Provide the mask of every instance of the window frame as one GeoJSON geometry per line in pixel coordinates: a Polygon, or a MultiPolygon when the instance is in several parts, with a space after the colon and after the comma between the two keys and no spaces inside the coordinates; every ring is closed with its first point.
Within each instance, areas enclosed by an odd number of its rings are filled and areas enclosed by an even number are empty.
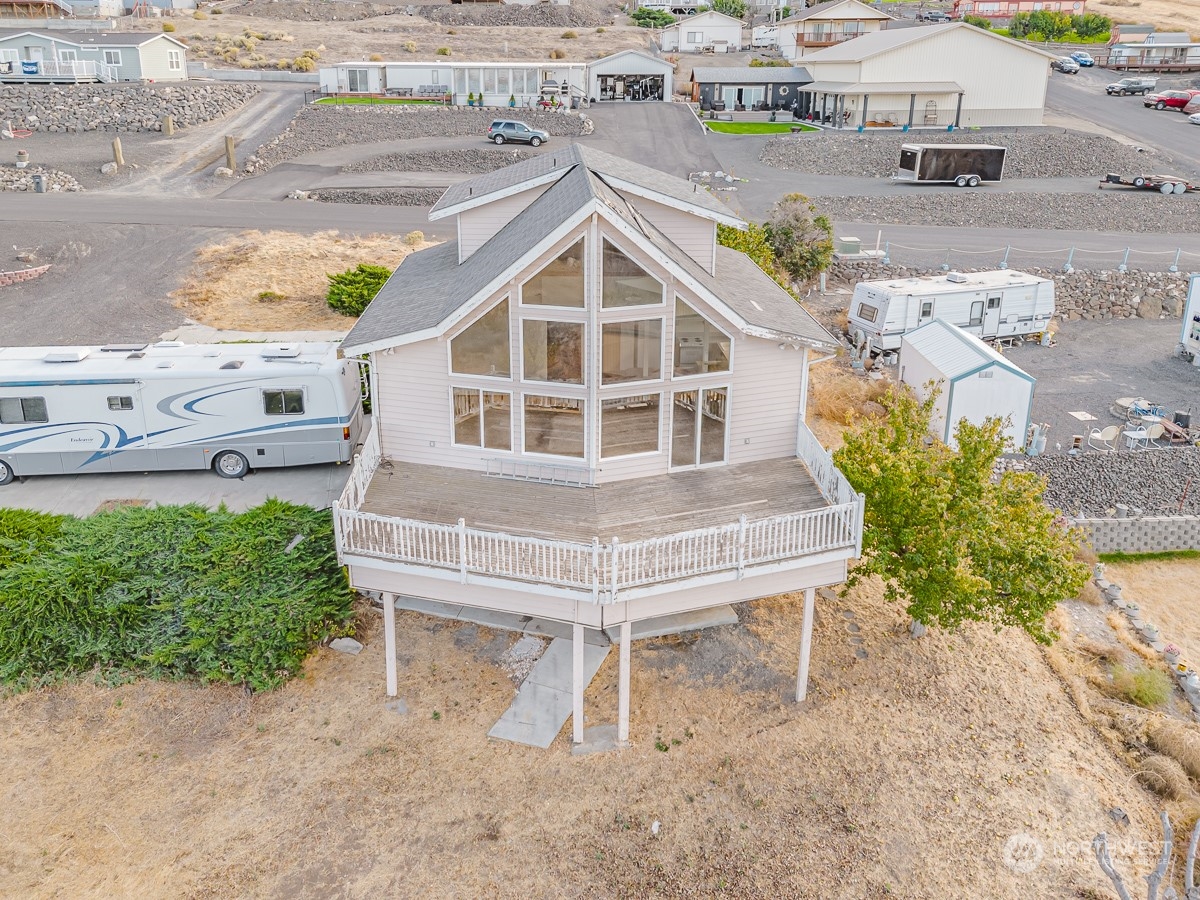
{"type": "Polygon", "coordinates": [[[663,453],[663,418],[665,406],[664,398],[672,394],[669,385],[663,385],[662,389],[648,392],[638,392],[633,395],[624,394],[619,396],[598,398],[599,414],[596,421],[599,437],[597,445],[600,462],[658,456],[663,453]],[[632,398],[636,396],[658,396],[658,411],[656,429],[656,447],[652,450],[606,456],[604,452],[604,414],[605,404],[632,398]]]}
{"type": "MultiPolygon", "coordinates": [[[[597,320],[599,346],[596,388],[600,390],[627,388],[631,386],[656,384],[667,380],[665,373],[667,369],[665,348],[667,331],[665,314],[653,316],[626,317],[610,319],[597,320]],[[604,370],[604,345],[605,329],[611,326],[620,326],[634,323],[655,321],[659,322],[659,358],[658,375],[654,377],[629,381],[605,381],[604,370]]],[[[640,307],[624,307],[621,309],[637,309],[640,307]]],[[[673,365],[673,351],[671,361],[673,365]]]]}
{"type": "Polygon", "coordinates": [[[122,53],[120,49],[113,49],[105,48],[103,52],[103,60],[105,65],[119,67],[123,65],[122,57],[122,53]],[[111,56],[115,56],[115,62],[111,61],[111,56]]]}
{"type": "Polygon", "coordinates": [[[729,456],[732,444],[731,427],[731,415],[733,386],[731,378],[708,385],[685,385],[679,390],[672,389],[668,391],[671,408],[671,426],[668,438],[667,459],[668,472],[696,470],[726,465],[730,464],[729,456]],[[693,457],[697,462],[677,466],[674,462],[674,411],[675,393],[697,392],[697,409],[695,414],[696,432],[693,442],[693,457]],[[725,413],[723,432],[722,459],[716,461],[700,462],[703,434],[703,405],[704,395],[711,391],[725,391],[724,409],[725,413]]]}
{"type": "Polygon", "coordinates": [[[619,243],[606,234],[600,233],[598,262],[599,276],[596,295],[598,313],[612,313],[666,306],[667,301],[668,284],[652,272],[639,260],[619,243]],[[604,302],[605,273],[604,254],[606,244],[611,246],[636,265],[661,288],[658,302],[639,304],[614,306],[606,306],[604,302]]]}
{"type": "Polygon", "coordinates": [[[510,293],[505,293],[488,306],[482,313],[478,313],[469,323],[460,327],[454,335],[446,339],[447,371],[453,379],[485,379],[489,381],[511,383],[517,380],[513,364],[513,338],[512,333],[514,316],[510,293]],[[453,342],[485,318],[507,300],[509,304],[507,336],[508,340],[508,375],[489,375],[455,371],[454,367],[453,342]]]}
{"type": "MultiPolygon", "coordinates": [[[[588,390],[589,370],[589,353],[591,346],[589,338],[589,322],[584,318],[572,319],[550,318],[530,315],[519,317],[519,347],[520,369],[519,379],[522,384],[563,386],[580,390],[588,390]],[[530,376],[526,371],[525,336],[525,325],[534,322],[543,322],[548,325],[553,324],[571,325],[580,328],[582,342],[580,356],[580,378],[579,382],[541,380],[530,376]]],[[[550,396],[543,392],[538,396],[550,396]]]]}
{"type": "MultiPolygon", "coordinates": [[[[587,274],[589,263],[589,242],[587,233],[576,235],[575,239],[556,251],[550,251],[553,255],[518,284],[518,306],[523,309],[536,310],[567,310],[582,314],[587,314],[589,295],[587,274]],[[527,302],[525,297],[527,285],[536,278],[550,265],[557,261],[559,257],[578,245],[582,245],[582,271],[581,275],[583,283],[582,302],[577,306],[561,306],[550,304],[527,302]]],[[[517,125],[522,125],[528,132],[529,128],[522,123],[512,122],[505,126],[515,129],[517,125]]]]}
{"type": "Polygon", "coordinates": [[[972,301],[969,310],[969,320],[968,327],[978,327],[983,325],[985,312],[985,301],[981,299],[972,301]]]}
{"type": "Polygon", "coordinates": [[[513,436],[515,419],[514,412],[514,399],[518,394],[512,390],[495,390],[488,386],[478,387],[460,384],[450,384],[449,389],[449,397],[451,416],[450,424],[451,444],[452,448],[473,451],[485,451],[493,453],[515,454],[513,436]],[[507,449],[486,446],[486,409],[483,396],[487,394],[501,394],[509,397],[509,445],[507,449]],[[479,444],[465,444],[458,441],[454,404],[456,391],[472,391],[478,396],[479,408],[479,444]]]}
{"type": "Polygon", "coordinates": [[[171,49],[167,51],[168,67],[168,71],[183,71],[183,60],[182,51],[178,49],[171,49]]]}
{"type": "Polygon", "coordinates": [[[107,405],[109,411],[133,411],[135,407],[132,395],[113,395],[107,397],[107,405]],[[114,401],[118,402],[114,406],[114,401]]]}
{"type": "Polygon", "coordinates": [[[857,312],[857,317],[869,323],[874,324],[878,321],[879,308],[864,301],[860,301],[857,312]],[[870,315],[865,314],[869,309],[870,315]]]}
{"type": "Polygon", "coordinates": [[[287,417],[302,416],[306,414],[307,405],[306,390],[302,387],[296,388],[260,388],[263,415],[274,417],[287,417]],[[267,399],[269,394],[279,394],[283,411],[276,413],[267,410],[267,399]],[[300,394],[301,408],[298,412],[287,412],[287,397],[288,393],[300,394]]]}
{"type": "Polygon", "coordinates": [[[21,406],[21,420],[5,421],[0,414],[0,424],[7,425],[36,424],[48,424],[50,420],[48,413],[48,405],[44,396],[1,397],[4,400],[16,400],[21,406]],[[43,418],[30,418],[25,405],[27,401],[40,401],[43,418]]]}
{"type": "Polygon", "coordinates": [[[722,370],[684,374],[675,374],[675,352],[678,339],[678,324],[674,305],[671,309],[672,325],[671,332],[672,340],[670,350],[668,369],[670,373],[669,381],[690,381],[694,379],[713,378],[724,381],[731,380],[736,367],[735,356],[736,352],[734,336],[707,314],[698,309],[696,303],[676,292],[675,298],[685,305],[727,339],[729,343],[729,365],[726,370],[722,370]]]}
{"type": "Polygon", "coordinates": [[[559,393],[547,393],[534,390],[520,392],[520,405],[521,417],[519,429],[521,440],[519,453],[525,457],[544,458],[556,460],[569,460],[580,466],[588,466],[590,458],[592,424],[589,418],[589,399],[585,396],[575,396],[559,393]],[[577,456],[552,453],[529,449],[527,426],[528,420],[526,402],[529,397],[543,397],[548,399],[569,401],[580,404],[580,413],[583,426],[582,445],[582,454],[577,456]]]}

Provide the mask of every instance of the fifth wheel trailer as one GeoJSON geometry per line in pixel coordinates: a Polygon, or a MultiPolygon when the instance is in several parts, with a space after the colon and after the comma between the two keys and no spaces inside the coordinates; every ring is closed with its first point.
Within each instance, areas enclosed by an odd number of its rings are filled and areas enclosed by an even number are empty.
{"type": "Polygon", "coordinates": [[[238,478],[255,468],[351,461],[362,430],[360,372],[357,362],[339,358],[336,343],[187,345],[164,341],[153,345],[0,348],[0,485],[26,475],[209,469],[226,478],[238,478]]]}
{"type": "Polygon", "coordinates": [[[976,187],[982,182],[999,182],[1002,178],[1006,152],[1006,147],[978,144],[902,144],[898,168],[893,180],[921,183],[952,183],[959,187],[976,187]]]}
{"type": "Polygon", "coordinates": [[[1052,280],[1009,270],[972,273],[949,272],[941,276],[861,282],[855,288],[848,316],[848,330],[858,347],[877,353],[899,349],[903,335],[938,317],[984,340],[1044,333],[1055,311],[1054,284],[1052,280]]]}

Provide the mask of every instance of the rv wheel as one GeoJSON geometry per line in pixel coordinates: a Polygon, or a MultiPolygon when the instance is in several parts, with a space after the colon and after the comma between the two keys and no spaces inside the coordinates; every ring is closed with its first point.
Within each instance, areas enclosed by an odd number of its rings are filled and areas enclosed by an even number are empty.
{"type": "Polygon", "coordinates": [[[221,477],[233,479],[242,478],[249,470],[248,462],[244,456],[234,451],[223,451],[215,457],[213,465],[215,470],[221,477]]]}
{"type": "Polygon", "coordinates": [[[0,460],[0,485],[5,485],[13,481],[14,477],[14,473],[10,466],[0,460]]]}

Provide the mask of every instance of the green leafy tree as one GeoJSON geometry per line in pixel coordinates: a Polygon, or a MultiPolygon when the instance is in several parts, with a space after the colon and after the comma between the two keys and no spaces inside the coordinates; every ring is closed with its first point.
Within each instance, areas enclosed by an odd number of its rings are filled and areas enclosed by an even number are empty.
{"type": "Polygon", "coordinates": [[[327,295],[327,303],[330,308],[344,315],[359,316],[393,272],[384,266],[361,264],[352,269],[335,275],[327,275],[330,285],[327,295]]]}
{"type": "Polygon", "coordinates": [[[820,214],[805,195],[792,193],[784,196],[774,204],[764,225],[765,233],[780,267],[796,282],[807,282],[830,265],[833,256],[832,225],[827,217],[820,214]]]}
{"type": "Polygon", "coordinates": [[[980,29],[991,31],[991,22],[984,17],[972,15],[965,15],[963,21],[980,29]]]}
{"type": "Polygon", "coordinates": [[[747,9],[747,5],[746,0],[715,0],[710,7],[715,11],[739,19],[745,16],[747,9]]]}
{"type": "Polygon", "coordinates": [[[1029,33],[1040,33],[1046,40],[1059,40],[1072,30],[1071,16],[1066,13],[1043,10],[1038,10],[1029,14],[1029,33]]]}
{"type": "Polygon", "coordinates": [[[1093,13],[1071,16],[1071,29],[1082,38],[1096,38],[1107,35],[1111,32],[1113,22],[1109,17],[1093,13]]]}
{"type": "Polygon", "coordinates": [[[676,22],[676,17],[666,11],[640,8],[630,14],[630,18],[638,27],[647,28],[664,28],[676,22]]]}
{"type": "Polygon", "coordinates": [[[1007,29],[1010,37],[1017,38],[1024,38],[1030,31],[1030,13],[1022,12],[1017,12],[1011,18],[1007,29]]]}
{"type": "Polygon", "coordinates": [[[1057,514],[1042,503],[1045,480],[1031,473],[1007,472],[993,481],[993,466],[1004,449],[1003,422],[993,418],[977,426],[961,420],[955,431],[957,450],[929,436],[937,390],[922,403],[909,390],[892,388],[881,401],[886,413],[880,418],[863,419],[846,434],[845,444],[833,458],[855,490],[865,494],[864,554],[849,583],[875,574],[883,579],[887,599],[902,602],[916,624],[952,628],[969,620],[1022,628],[1038,642],[1048,643],[1056,636],[1045,627],[1045,616],[1064,598],[1076,596],[1088,578],[1087,566],[1076,561],[1080,535],[1061,524],[1057,514]]]}

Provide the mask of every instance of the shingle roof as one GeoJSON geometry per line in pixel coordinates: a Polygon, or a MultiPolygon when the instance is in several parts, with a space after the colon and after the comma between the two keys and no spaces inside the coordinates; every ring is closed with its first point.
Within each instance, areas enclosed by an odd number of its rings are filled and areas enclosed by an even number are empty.
{"type": "MultiPolygon", "coordinates": [[[[779,24],[787,22],[803,21],[847,2],[847,0],[827,0],[827,2],[820,3],[799,11],[785,19],[781,20],[779,24]]],[[[879,18],[886,19],[894,18],[880,10],[870,9],[871,12],[876,13],[879,18]]],[[[860,18],[856,16],[848,16],[845,18],[860,18]]],[[[867,6],[860,3],[856,5],[867,6]]]]}
{"type": "Polygon", "coordinates": [[[80,46],[138,46],[159,38],[165,38],[183,47],[187,46],[167,33],[105,33],[59,30],[51,30],[35,28],[22,29],[0,29],[0,40],[4,40],[20,34],[32,34],[48,40],[80,46]]]}
{"type": "Polygon", "coordinates": [[[598,174],[623,182],[645,191],[686,205],[705,217],[731,223],[738,221],[722,203],[698,185],[678,177],[592,148],[568,143],[565,147],[545,151],[531,158],[450,187],[431,209],[431,218],[440,218],[451,213],[457,207],[518,186],[524,183],[553,177],[554,173],[582,165],[598,174]]]}
{"type": "Polygon", "coordinates": [[[923,40],[938,34],[956,30],[967,29],[964,34],[1005,42],[1014,48],[1044,56],[1053,56],[1043,50],[962,22],[953,22],[906,28],[888,29],[866,34],[808,54],[804,58],[806,65],[817,65],[828,62],[859,62],[908,44],[923,40]]]}
{"type": "Polygon", "coordinates": [[[806,84],[813,80],[806,69],[799,67],[734,67],[695,67],[692,79],[695,83],[755,84],[791,83],[806,84]]]}

